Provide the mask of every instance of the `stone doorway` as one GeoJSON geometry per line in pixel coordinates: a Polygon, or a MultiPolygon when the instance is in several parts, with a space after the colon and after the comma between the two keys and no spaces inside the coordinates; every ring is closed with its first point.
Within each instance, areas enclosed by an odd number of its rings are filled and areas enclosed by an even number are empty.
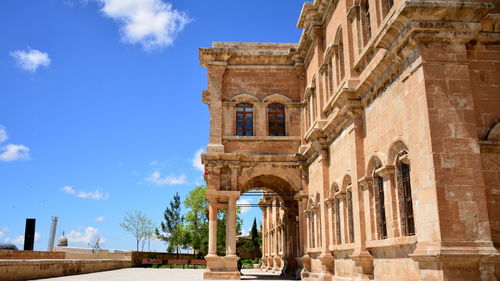
{"type": "MultiPolygon", "coordinates": [[[[206,257],[207,263],[207,268],[204,274],[204,279],[221,280],[233,280],[242,279],[237,267],[239,258],[236,249],[236,202],[243,194],[253,192],[261,192],[262,196],[258,204],[262,212],[262,265],[259,272],[294,279],[298,276],[301,268],[297,261],[300,255],[299,230],[299,210],[296,196],[297,190],[289,182],[278,176],[272,175],[259,175],[249,179],[235,190],[207,190],[207,198],[209,202],[209,251],[206,257]],[[217,256],[217,211],[221,209],[225,209],[227,213],[226,218],[226,256],[217,256]]],[[[246,280],[251,276],[245,276],[246,280]]]]}

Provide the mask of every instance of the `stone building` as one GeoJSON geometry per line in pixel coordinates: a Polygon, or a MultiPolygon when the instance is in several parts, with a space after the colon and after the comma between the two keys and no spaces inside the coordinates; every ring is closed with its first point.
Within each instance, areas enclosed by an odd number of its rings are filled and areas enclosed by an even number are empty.
{"type": "Polygon", "coordinates": [[[259,204],[263,212],[263,268],[308,280],[428,280],[499,281],[500,275],[500,4],[491,0],[408,1],[392,0],[316,0],[304,4],[298,23],[303,32],[298,44],[254,43],[216,43],[199,51],[201,65],[208,69],[208,88],[201,97],[210,110],[210,132],[209,143],[202,158],[206,171],[209,206],[209,251],[204,279],[238,279],[236,247],[236,200],[247,191],[262,190],[266,192],[259,204]],[[218,257],[216,249],[216,214],[221,209],[227,210],[227,255],[218,257]]]}

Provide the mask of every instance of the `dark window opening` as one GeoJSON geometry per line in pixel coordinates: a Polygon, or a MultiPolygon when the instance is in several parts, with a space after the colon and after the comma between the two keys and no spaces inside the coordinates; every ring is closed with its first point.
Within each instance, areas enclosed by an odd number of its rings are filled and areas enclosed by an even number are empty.
{"type": "Polygon", "coordinates": [[[410,179],[410,167],[408,164],[400,163],[399,167],[399,171],[400,183],[399,183],[401,198],[400,206],[402,207],[402,212],[401,221],[403,232],[406,236],[415,235],[415,229],[413,209],[412,200],[411,186],[410,179]]]}
{"type": "Polygon", "coordinates": [[[236,107],[236,135],[239,136],[252,136],[253,134],[253,106],[250,104],[238,104],[236,107]]]}
{"type": "Polygon", "coordinates": [[[337,199],[335,201],[335,208],[336,224],[336,228],[337,244],[342,244],[341,228],[340,215],[340,201],[341,200],[337,199]]]}
{"type": "Polygon", "coordinates": [[[379,176],[375,176],[374,179],[375,183],[376,207],[378,215],[377,217],[378,233],[378,238],[381,239],[386,239],[387,237],[386,217],[385,212],[385,200],[383,184],[383,178],[379,176]]]}
{"type": "Polygon", "coordinates": [[[269,136],[285,136],[285,108],[283,104],[275,103],[268,105],[268,120],[269,132],[269,136]]]}
{"type": "Polygon", "coordinates": [[[368,0],[367,0],[362,3],[361,8],[361,19],[363,35],[363,47],[367,44],[371,37],[371,27],[370,14],[370,10],[368,0]]]}
{"type": "Polygon", "coordinates": [[[349,189],[349,191],[347,191],[347,202],[349,221],[349,235],[350,243],[354,243],[355,242],[354,235],[354,228],[353,217],[352,198],[352,193],[349,189]]]}

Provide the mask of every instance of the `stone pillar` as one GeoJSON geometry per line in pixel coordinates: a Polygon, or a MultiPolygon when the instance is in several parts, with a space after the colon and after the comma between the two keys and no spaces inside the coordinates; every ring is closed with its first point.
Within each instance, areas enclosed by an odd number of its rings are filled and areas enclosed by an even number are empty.
{"type": "Polygon", "coordinates": [[[254,103],[254,135],[257,136],[267,136],[267,129],[268,125],[266,121],[267,121],[267,108],[265,103],[254,103]]]}
{"type": "Polygon", "coordinates": [[[355,261],[355,271],[358,279],[364,280],[373,278],[373,257],[366,248],[366,240],[365,217],[366,211],[364,210],[363,199],[363,194],[358,181],[365,172],[364,145],[364,127],[362,113],[359,109],[354,108],[349,113],[353,121],[353,132],[352,136],[353,140],[355,154],[354,169],[352,172],[352,201],[354,228],[354,251],[350,258],[355,261]]]}
{"type": "Polygon", "coordinates": [[[241,192],[235,191],[207,190],[207,197],[209,200],[209,253],[205,258],[207,261],[207,267],[203,275],[204,279],[217,280],[240,280],[240,272],[238,271],[237,264],[239,258],[236,254],[236,200],[239,196],[241,192]],[[217,226],[217,210],[218,198],[224,199],[228,199],[226,219],[227,217],[226,225],[228,226],[226,229],[226,256],[217,256],[216,248],[217,226]]]}
{"type": "Polygon", "coordinates": [[[208,199],[209,203],[209,236],[208,255],[206,256],[217,256],[217,210],[218,212],[217,205],[217,199],[215,198],[210,198],[208,199]]]}
{"type": "Polygon", "coordinates": [[[383,178],[384,186],[384,200],[386,215],[386,221],[388,234],[388,238],[397,237],[399,236],[399,225],[397,209],[397,200],[396,198],[397,194],[395,188],[394,177],[395,167],[392,165],[387,165],[377,170],[378,175],[383,178]]]}
{"type": "Polygon", "coordinates": [[[226,70],[226,64],[219,64],[207,64],[209,90],[210,94],[209,111],[210,109],[210,142],[207,146],[207,153],[214,152],[224,152],[224,147],[222,144],[222,116],[223,118],[222,109],[222,83],[224,74],[226,70]]]}
{"type": "Polygon", "coordinates": [[[226,239],[227,243],[226,256],[232,257],[236,257],[236,198],[234,197],[229,197],[228,202],[228,206],[226,218],[227,219],[226,224],[227,228],[226,229],[226,239]]]}

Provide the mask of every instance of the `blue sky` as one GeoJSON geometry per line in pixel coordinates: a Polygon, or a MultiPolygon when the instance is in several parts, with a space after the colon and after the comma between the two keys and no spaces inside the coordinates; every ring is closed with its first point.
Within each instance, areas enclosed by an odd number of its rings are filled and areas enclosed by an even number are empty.
{"type": "MultiPolygon", "coordinates": [[[[184,198],[195,185],[202,183],[202,172],[195,158],[208,142],[209,118],[207,106],[201,103],[201,91],[207,88],[206,70],[198,64],[198,47],[209,47],[213,41],[248,42],[297,42],[302,31],[295,28],[303,0],[263,0],[245,1],[223,0],[185,0],[181,1],[141,0],[1,0],[0,5],[0,83],[0,180],[0,242],[14,242],[21,248],[26,217],[36,218],[38,235],[35,250],[47,250],[51,216],[59,216],[58,237],[63,230],[70,236],[70,246],[83,247],[97,235],[104,239],[103,248],[130,250],[136,246],[133,237],[120,229],[119,223],[128,210],[142,210],[158,225],[162,219],[163,211],[176,192],[184,198]]],[[[245,231],[250,228],[254,217],[261,218],[259,209],[251,209],[243,214],[245,231]]],[[[151,249],[164,250],[165,245],[153,241],[151,249]]]]}

